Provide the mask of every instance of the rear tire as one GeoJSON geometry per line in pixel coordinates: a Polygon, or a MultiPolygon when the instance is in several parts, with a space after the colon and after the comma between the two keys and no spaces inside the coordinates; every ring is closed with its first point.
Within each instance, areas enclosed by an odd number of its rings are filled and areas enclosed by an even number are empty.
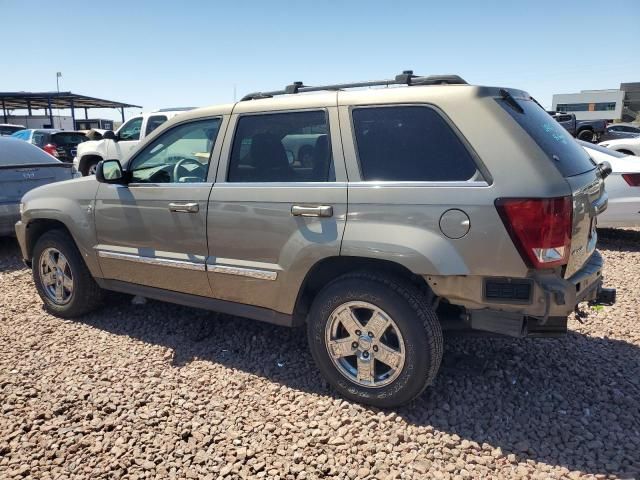
{"type": "Polygon", "coordinates": [[[443,355],[443,340],[441,326],[435,313],[421,292],[407,280],[390,276],[363,272],[339,277],[324,288],[314,299],[308,319],[308,338],[312,355],[319,369],[327,381],[342,395],[352,400],[383,408],[397,407],[411,401],[421,394],[435,379],[443,355]]]}
{"type": "Polygon", "coordinates": [[[578,134],[577,138],[580,140],[588,142],[593,142],[594,138],[594,134],[593,131],[589,130],[581,130],[578,134]]]}
{"type": "Polygon", "coordinates": [[[64,318],[71,318],[83,315],[97,308],[102,303],[103,293],[91,275],[72,238],[64,230],[52,230],[43,234],[37,241],[33,251],[32,268],[34,282],[39,295],[43,301],[45,309],[53,315],[64,318]]]}

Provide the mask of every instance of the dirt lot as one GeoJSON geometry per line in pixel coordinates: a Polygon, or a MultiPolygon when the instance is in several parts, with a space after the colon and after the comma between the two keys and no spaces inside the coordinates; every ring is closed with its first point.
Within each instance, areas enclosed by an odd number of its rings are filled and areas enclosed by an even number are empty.
{"type": "Polygon", "coordinates": [[[64,321],[44,313],[28,272],[20,263],[15,243],[0,239],[0,478],[275,478],[554,478],[605,477],[638,478],[640,466],[640,231],[622,231],[601,235],[601,247],[607,259],[607,283],[618,288],[618,305],[590,313],[584,324],[570,320],[571,333],[561,340],[447,339],[444,364],[435,384],[415,404],[393,411],[381,411],[346,402],[335,395],[321,380],[308,353],[303,332],[156,302],[135,306],[125,297],[112,298],[108,307],[79,321],[64,321]]]}

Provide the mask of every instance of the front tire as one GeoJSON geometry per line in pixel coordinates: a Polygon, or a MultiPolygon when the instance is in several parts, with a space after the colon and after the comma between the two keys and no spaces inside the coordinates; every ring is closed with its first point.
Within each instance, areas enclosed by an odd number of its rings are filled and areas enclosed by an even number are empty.
{"type": "Polygon", "coordinates": [[[83,315],[95,309],[101,304],[103,297],[103,292],[92,277],[73,240],[67,233],[61,230],[52,230],[43,234],[38,240],[34,248],[32,263],[32,271],[35,285],[47,311],[56,316],[64,318],[71,318],[83,315]]]}
{"type": "Polygon", "coordinates": [[[443,342],[441,327],[434,311],[417,288],[403,279],[367,273],[358,273],[343,276],[330,283],[315,298],[308,318],[308,337],[312,355],[319,369],[328,382],[342,395],[352,400],[383,408],[400,406],[419,396],[434,380],[442,360],[443,342]]]}
{"type": "Polygon", "coordinates": [[[87,162],[87,164],[83,167],[82,172],[83,176],[88,176],[95,175],[97,167],[99,160],[91,160],[87,162]]]}

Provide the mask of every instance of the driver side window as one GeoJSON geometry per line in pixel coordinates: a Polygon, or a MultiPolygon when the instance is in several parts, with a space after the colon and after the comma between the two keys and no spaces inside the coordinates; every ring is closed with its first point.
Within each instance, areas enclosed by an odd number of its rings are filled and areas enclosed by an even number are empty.
{"type": "Polygon", "coordinates": [[[217,118],[196,121],[179,125],[165,132],[149,145],[133,159],[129,167],[132,183],[189,183],[206,181],[211,152],[217,136],[221,120],[217,118]]]}

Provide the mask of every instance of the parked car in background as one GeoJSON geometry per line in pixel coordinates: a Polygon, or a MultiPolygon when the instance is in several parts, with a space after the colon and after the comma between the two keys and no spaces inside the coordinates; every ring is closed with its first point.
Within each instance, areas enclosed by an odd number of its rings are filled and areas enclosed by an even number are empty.
{"type": "Polygon", "coordinates": [[[606,130],[607,124],[607,120],[577,120],[574,114],[561,112],[549,111],[548,113],[560,123],[570,134],[576,138],[584,141],[593,142],[599,141],[600,136],[604,134],[606,130]]]}
{"type": "Polygon", "coordinates": [[[605,180],[605,185],[609,200],[607,209],[597,218],[597,226],[605,228],[626,227],[640,227],[640,157],[625,154],[600,146],[577,140],[597,164],[607,161],[611,166],[612,172],[605,180]]]}
{"type": "Polygon", "coordinates": [[[125,159],[137,145],[141,141],[149,135],[157,128],[169,119],[192,108],[176,108],[172,109],[163,109],[151,112],[143,113],[130,119],[122,125],[115,133],[111,131],[101,131],[102,138],[97,140],[84,143],[79,149],[73,161],[76,168],[83,176],[93,175],[98,162],[105,159],[125,159]]]}
{"type": "Polygon", "coordinates": [[[612,124],[607,126],[604,134],[600,136],[600,141],[612,140],[619,139],[630,138],[634,138],[640,136],[640,127],[636,125],[632,124],[624,123],[618,123],[616,124],[612,124]]]}
{"type": "Polygon", "coordinates": [[[18,131],[25,129],[25,127],[21,125],[9,124],[0,124],[0,136],[9,136],[18,131]]]}
{"type": "Polygon", "coordinates": [[[63,163],[32,144],[9,137],[0,137],[0,236],[13,236],[15,232],[15,224],[20,218],[19,204],[23,195],[29,191],[39,186],[73,178],[75,170],[70,163],[63,163]]]}
{"type": "Polygon", "coordinates": [[[623,139],[609,140],[599,143],[600,146],[608,148],[625,154],[630,155],[640,156],[640,135],[639,137],[635,137],[623,139]]]}
{"type": "Polygon", "coordinates": [[[12,137],[26,141],[42,149],[46,152],[63,162],[71,163],[76,154],[78,145],[89,140],[87,136],[82,132],[78,131],[66,131],[55,129],[25,129],[14,133],[12,137]]]}
{"type": "Polygon", "coordinates": [[[567,318],[580,302],[614,303],[615,291],[602,288],[603,259],[597,250],[596,217],[608,203],[603,181],[609,170],[596,166],[576,141],[522,90],[469,85],[458,76],[419,77],[405,71],[395,79],[318,87],[288,86],[283,90],[246,95],[241,102],[189,111],[163,124],[122,162],[108,159],[98,164],[95,176],[76,180],[71,184],[46,186],[25,195],[22,219],[15,227],[24,259],[32,268],[35,285],[47,311],[64,318],[81,316],[100,306],[104,290],[114,290],[289,326],[307,324],[308,343],[318,368],[331,385],[349,399],[387,408],[411,401],[435,380],[443,354],[443,329],[489,332],[516,337],[558,336],[567,332],[567,318]],[[357,87],[391,85],[399,87],[362,90],[357,87]]]}

